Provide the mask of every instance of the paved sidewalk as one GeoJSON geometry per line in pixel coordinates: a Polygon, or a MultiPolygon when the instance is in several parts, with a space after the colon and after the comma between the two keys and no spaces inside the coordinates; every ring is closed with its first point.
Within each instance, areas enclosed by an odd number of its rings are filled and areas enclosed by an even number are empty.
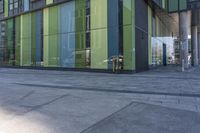
{"type": "Polygon", "coordinates": [[[180,69],[176,67],[165,67],[141,73],[133,74],[121,74],[117,75],[113,74],[80,72],[58,71],[37,70],[17,69],[12,69],[0,68],[0,133],[76,133],[126,133],[132,133],[133,129],[137,133],[145,133],[149,132],[158,133],[199,133],[200,129],[200,68],[195,68],[185,72],[180,72],[180,69]]]}

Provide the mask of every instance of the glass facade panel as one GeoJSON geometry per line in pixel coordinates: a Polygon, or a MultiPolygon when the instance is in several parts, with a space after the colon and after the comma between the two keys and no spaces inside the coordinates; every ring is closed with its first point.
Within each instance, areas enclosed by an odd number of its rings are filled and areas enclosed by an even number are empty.
{"type": "Polygon", "coordinates": [[[123,52],[124,58],[124,69],[127,70],[135,70],[135,47],[132,39],[133,37],[133,30],[132,25],[126,25],[128,26],[124,26],[123,29],[124,33],[123,36],[124,42],[123,40],[124,46],[124,54],[123,52]]]}
{"type": "Polygon", "coordinates": [[[168,8],[169,12],[177,11],[178,9],[178,0],[168,0],[169,3],[168,4],[169,7],[168,8]]]}
{"type": "Polygon", "coordinates": [[[53,2],[53,0],[46,0],[46,4],[49,5],[47,4],[52,4],[53,2]]]}
{"type": "Polygon", "coordinates": [[[58,67],[59,65],[59,56],[58,52],[59,48],[59,44],[58,37],[59,39],[58,31],[59,33],[58,20],[59,22],[58,13],[58,7],[50,7],[50,8],[45,10],[44,13],[44,58],[44,66],[49,67],[58,67]],[[48,23],[45,23],[46,22],[48,23]]]}
{"type": "Polygon", "coordinates": [[[26,15],[22,15],[21,18],[21,57],[20,55],[21,59],[21,66],[30,66],[32,65],[31,56],[31,47],[32,49],[31,44],[31,14],[24,14],[26,15]]]}
{"type": "Polygon", "coordinates": [[[107,69],[107,64],[108,62],[107,57],[108,59],[107,50],[108,47],[107,42],[107,7],[107,0],[92,0],[91,3],[91,68],[100,69],[107,69]]]}
{"type": "Polygon", "coordinates": [[[179,10],[186,10],[187,8],[187,0],[179,0],[179,10]]]}
{"type": "Polygon", "coordinates": [[[101,29],[97,30],[92,30],[91,33],[91,68],[100,69],[107,69],[107,62],[108,64],[107,55],[107,29],[101,29]]]}
{"type": "Polygon", "coordinates": [[[36,13],[32,13],[31,16],[31,60],[32,64],[30,65],[35,66],[36,64],[36,26],[37,28],[36,23],[36,13]]]}
{"type": "Polygon", "coordinates": [[[75,66],[75,2],[69,2],[71,3],[64,4],[60,6],[60,66],[63,67],[67,67],[74,68],[75,66]]]}
{"type": "Polygon", "coordinates": [[[149,59],[149,65],[151,65],[152,61],[152,41],[151,40],[153,35],[152,31],[153,33],[153,18],[152,14],[153,16],[152,11],[150,7],[148,7],[148,52],[149,56],[148,54],[149,58],[148,61],[149,59]]]}
{"type": "Polygon", "coordinates": [[[151,38],[151,56],[148,57],[152,57],[151,61],[149,65],[152,67],[157,66],[164,65],[163,62],[164,62],[164,58],[166,58],[167,64],[174,64],[175,62],[175,56],[174,45],[174,41],[176,38],[171,36],[170,32],[169,31],[170,27],[166,27],[160,18],[156,16],[157,17],[152,16],[152,31],[156,31],[154,32],[151,38]],[[166,53],[163,52],[165,52],[164,45],[166,45],[166,53]]]}
{"type": "Polygon", "coordinates": [[[9,8],[8,0],[4,0],[4,17],[8,17],[8,6],[9,8]]]}
{"type": "Polygon", "coordinates": [[[47,9],[44,10],[44,65],[48,67],[66,67],[73,68],[75,65],[75,2],[70,2],[59,6],[51,7],[47,9]]]}
{"type": "Polygon", "coordinates": [[[28,11],[29,9],[29,4],[30,6],[29,0],[24,0],[24,11],[28,11]]]}
{"type": "Polygon", "coordinates": [[[14,27],[13,23],[14,25],[13,19],[10,19],[6,21],[6,27],[5,25],[6,30],[5,35],[5,44],[4,55],[5,53],[4,63],[8,65],[13,65],[14,61],[14,50],[13,52],[14,47],[13,34],[14,27]]]}
{"type": "Polygon", "coordinates": [[[21,27],[20,23],[21,25],[20,17],[16,17],[15,20],[15,64],[16,66],[20,66],[20,53],[21,47],[20,42],[21,40],[20,41],[21,37],[20,39],[21,29],[20,31],[21,27]]]}
{"type": "Polygon", "coordinates": [[[78,68],[85,68],[86,64],[86,34],[85,36],[86,30],[86,9],[85,11],[86,4],[86,0],[76,0],[75,3],[75,31],[76,29],[75,38],[76,42],[75,43],[75,67],[78,68]]]}
{"type": "Polygon", "coordinates": [[[135,16],[134,12],[135,6],[135,0],[123,0],[123,66],[124,70],[135,70],[135,37],[135,26],[134,19],[133,19],[135,16]]]}

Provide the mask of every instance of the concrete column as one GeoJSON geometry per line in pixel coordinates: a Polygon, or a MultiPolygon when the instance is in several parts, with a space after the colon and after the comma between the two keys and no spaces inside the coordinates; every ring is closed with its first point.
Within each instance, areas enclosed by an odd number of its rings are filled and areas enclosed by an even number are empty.
{"type": "Polygon", "coordinates": [[[200,63],[200,32],[198,32],[198,53],[199,65],[200,63]]]}
{"type": "Polygon", "coordinates": [[[182,65],[183,66],[185,67],[183,68],[187,68],[185,69],[189,68],[188,61],[188,38],[189,32],[190,22],[190,18],[189,14],[190,15],[188,11],[184,11],[186,12],[180,12],[179,15],[179,33],[181,49],[180,50],[181,57],[180,61],[182,65]]]}
{"type": "Polygon", "coordinates": [[[192,36],[191,35],[192,39],[192,62],[193,66],[197,66],[198,64],[198,27],[196,26],[192,26],[191,30],[192,36]]]}

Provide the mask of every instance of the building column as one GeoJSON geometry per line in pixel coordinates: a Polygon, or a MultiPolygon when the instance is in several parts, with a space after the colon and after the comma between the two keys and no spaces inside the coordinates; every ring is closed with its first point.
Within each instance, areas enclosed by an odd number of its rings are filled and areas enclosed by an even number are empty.
{"type": "Polygon", "coordinates": [[[180,62],[184,68],[187,68],[185,69],[189,68],[188,61],[188,37],[189,33],[190,19],[189,14],[190,16],[189,12],[185,11],[187,12],[180,12],[179,15],[179,29],[180,45],[181,45],[180,54],[181,55],[180,62]]]}
{"type": "Polygon", "coordinates": [[[200,63],[200,30],[198,33],[198,53],[199,65],[200,63]]]}
{"type": "Polygon", "coordinates": [[[198,64],[198,27],[196,26],[192,26],[191,32],[192,34],[191,38],[192,36],[192,62],[193,66],[197,66],[198,64]]]}

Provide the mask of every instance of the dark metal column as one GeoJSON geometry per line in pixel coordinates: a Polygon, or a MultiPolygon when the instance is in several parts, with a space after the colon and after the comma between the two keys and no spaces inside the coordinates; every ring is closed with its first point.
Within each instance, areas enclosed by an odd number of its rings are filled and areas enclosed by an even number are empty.
{"type": "Polygon", "coordinates": [[[198,62],[200,65],[200,31],[198,31],[198,62]]]}

